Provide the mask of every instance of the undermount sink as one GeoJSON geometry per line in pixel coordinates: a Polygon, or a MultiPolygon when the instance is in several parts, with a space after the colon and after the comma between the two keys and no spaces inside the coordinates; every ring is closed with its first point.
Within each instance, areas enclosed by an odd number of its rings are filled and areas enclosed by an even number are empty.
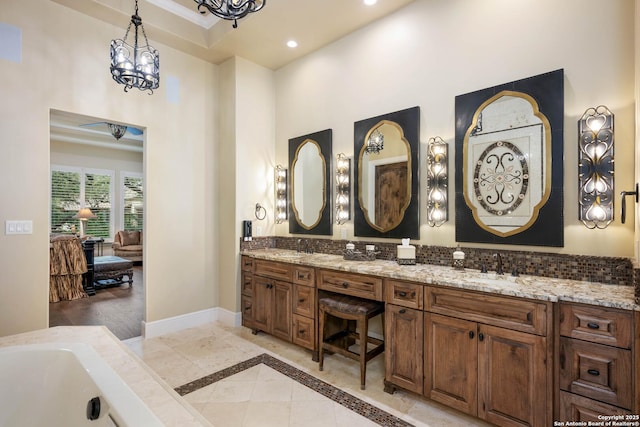
{"type": "Polygon", "coordinates": [[[309,255],[310,254],[303,253],[299,253],[295,252],[297,253],[281,253],[277,255],[278,257],[283,258],[299,258],[304,257],[309,255]]]}
{"type": "Polygon", "coordinates": [[[500,275],[493,273],[481,273],[469,276],[469,281],[476,283],[484,284],[490,286],[506,286],[511,284],[520,283],[520,276],[504,275],[500,275]]]}

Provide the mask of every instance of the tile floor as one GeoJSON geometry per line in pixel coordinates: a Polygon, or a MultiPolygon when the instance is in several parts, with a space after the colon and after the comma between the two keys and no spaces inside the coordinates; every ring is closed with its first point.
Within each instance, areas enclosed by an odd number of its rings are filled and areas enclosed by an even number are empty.
{"type": "Polygon", "coordinates": [[[384,359],[382,354],[368,363],[366,391],[359,388],[359,366],[356,361],[337,355],[325,356],[325,370],[320,372],[308,351],[262,333],[254,336],[249,329],[242,327],[229,327],[216,322],[206,325],[146,340],[134,339],[123,341],[149,366],[172,387],[177,391],[215,427],[286,426],[324,427],[341,426],[353,427],[382,425],[389,426],[488,426],[488,424],[407,392],[398,391],[392,395],[383,391],[384,359]]]}

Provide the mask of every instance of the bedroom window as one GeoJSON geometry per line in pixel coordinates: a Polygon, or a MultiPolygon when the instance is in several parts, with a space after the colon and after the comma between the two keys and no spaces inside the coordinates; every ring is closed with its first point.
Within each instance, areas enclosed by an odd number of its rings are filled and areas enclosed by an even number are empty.
{"type": "Polygon", "coordinates": [[[73,218],[80,208],[88,207],[97,217],[86,222],[85,235],[108,239],[112,238],[113,204],[113,180],[114,172],[106,170],[96,170],[58,166],[52,166],[51,179],[51,198],[50,229],[51,233],[75,233],[80,231],[79,220],[73,218]]]}

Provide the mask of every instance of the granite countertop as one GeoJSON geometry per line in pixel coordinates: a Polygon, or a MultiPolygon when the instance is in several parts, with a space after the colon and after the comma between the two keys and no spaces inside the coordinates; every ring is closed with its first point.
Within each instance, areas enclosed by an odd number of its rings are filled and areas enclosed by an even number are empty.
{"type": "Polygon", "coordinates": [[[188,404],[165,382],[132,352],[126,345],[122,343],[104,326],[59,326],[4,337],[0,337],[0,348],[10,346],[49,343],[83,343],[91,345],[96,351],[166,426],[197,427],[212,426],[206,419],[188,404]]]}
{"type": "Polygon", "coordinates": [[[255,258],[363,274],[409,281],[491,293],[554,302],[562,301],[582,303],[600,306],[640,311],[640,306],[634,303],[634,287],[590,282],[521,275],[516,277],[507,274],[499,276],[494,273],[481,273],[477,270],[457,270],[451,267],[425,264],[409,265],[399,265],[394,261],[377,260],[373,261],[346,261],[342,256],[318,253],[314,254],[298,253],[292,250],[276,249],[256,249],[240,253],[255,258]]]}

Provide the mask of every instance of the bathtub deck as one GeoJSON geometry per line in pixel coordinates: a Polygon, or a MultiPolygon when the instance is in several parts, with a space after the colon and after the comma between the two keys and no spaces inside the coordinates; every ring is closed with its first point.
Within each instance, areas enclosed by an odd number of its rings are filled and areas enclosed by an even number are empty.
{"type": "Polygon", "coordinates": [[[71,343],[78,342],[90,344],[100,355],[119,375],[166,426],[200,427],[211,427],[210,423],[181,398],[172,388],[161,379],[130,350],[127,346],[123,344],[104,326],[61,326],[52,328],[29,332],[0,338],[0,347],[41,343],[71,343]]]}

